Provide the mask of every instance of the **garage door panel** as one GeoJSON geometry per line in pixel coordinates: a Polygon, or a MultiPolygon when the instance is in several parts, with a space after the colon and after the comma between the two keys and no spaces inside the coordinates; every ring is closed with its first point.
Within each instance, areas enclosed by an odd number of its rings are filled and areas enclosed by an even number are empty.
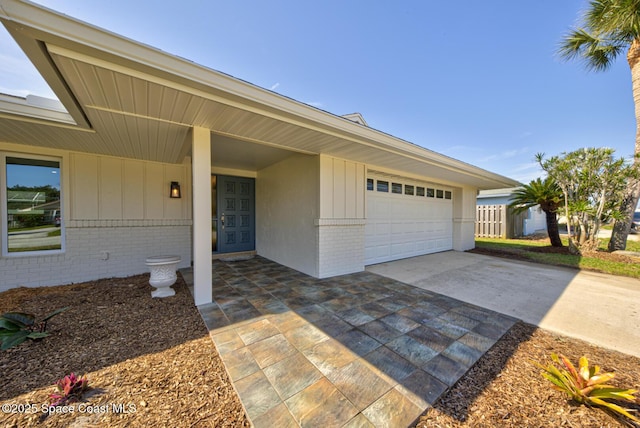
{"type": "Polygon", "coordinates": [[[453,245],[452,219],[453,215],[453,205],[451,200],[388,193],[373,191],[367,191],[367,222],[365,228],[365,264],[377,263],[452,249],[453,245]]]}

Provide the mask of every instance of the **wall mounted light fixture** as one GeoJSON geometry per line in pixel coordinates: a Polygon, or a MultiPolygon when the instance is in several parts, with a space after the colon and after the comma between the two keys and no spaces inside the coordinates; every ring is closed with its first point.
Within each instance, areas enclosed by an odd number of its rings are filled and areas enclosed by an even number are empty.
{"type": "Polygon", "coordinates": [[[170,187],[170,198],[181,198],[181,192],[179,183],[175,181],[172,181],[170,187]]]}

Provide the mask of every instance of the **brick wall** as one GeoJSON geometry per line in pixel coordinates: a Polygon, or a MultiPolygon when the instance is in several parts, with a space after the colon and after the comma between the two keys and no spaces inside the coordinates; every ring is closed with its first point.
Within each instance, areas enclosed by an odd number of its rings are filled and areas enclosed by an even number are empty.
{"type": "Polygon", "coordinates": [[[0,258],[0,270],[2,274],[0,281],[0,291],[20,286],[35,287],[75,283],[102,278],[121,277],[148,272],[145,262],[146,258],[153,255],[179,255],[183,259],[178,268],[191,266],[191,229],[190,220],[117,221],[109,220],[101,221],[83,221],[69,222],[65,230],[66,242],[64,253],[38,256],[16,256],[0,258]]]}
{"type": "Polygon", "coordinates": [[[318,277],[321,278],[363,271],[364,269],[364,233],[365,219],[318,219],[314,222],[317,228],[319,248],[318,273],[318,277]]]}

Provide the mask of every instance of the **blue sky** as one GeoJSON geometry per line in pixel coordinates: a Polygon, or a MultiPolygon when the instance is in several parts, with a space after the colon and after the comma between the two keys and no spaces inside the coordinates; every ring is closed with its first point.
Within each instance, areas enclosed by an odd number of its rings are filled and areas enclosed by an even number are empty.
{"type": "MultiPolygon", "coordinates": [[[[553,155],[583,147],[613,147],[619,157],[633,154],[635,122],[629,69],[625,57],[621,57],[608,72],[589,73],[580,62],[563,62],[555,53],[563,34],[578,22],[579,12],[588,4],[582,0],[502,0],[439,2],[433,0],[386,2],[324,0],[316,2],[295,0],[248,1],[184,0],[179,2],[155,1],[39,0],[44,6],[338,115],[360,112],[372,127],[443,154],[523,182],[542,175],[533,157],[539,152],[553,155]]],[[[41,83],[2,28],[0,35],[0,92],[52,96],[51,92],[41,83]]]]}

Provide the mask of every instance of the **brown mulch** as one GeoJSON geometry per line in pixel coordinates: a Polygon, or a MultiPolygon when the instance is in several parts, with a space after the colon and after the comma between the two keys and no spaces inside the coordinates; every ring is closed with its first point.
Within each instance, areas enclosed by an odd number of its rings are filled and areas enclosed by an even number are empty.
{"type": "MultiPolygon", "coordinates": [[[[551,383],[540,375],[541,371],[531,361],[535,361],[545,366],[552,362],[549,355],[553,352],[565,355],[575,364],[583,354],[588,357],[590,364],[598,364],[604,372],[615,372],[616,376],[610,383],[619,387],[640,389],[640,358],[601,348],[582,341],[561,336],[524,323],[518,323],[451,389],[422,417],[416,427],[422,428],[431,427],[601,427],[640,426],[623,417],[615,416],[597,408],[590,408],[570,401],[565,394],[550,388],[551,383]]],[[[640,404],[626,404],[622,406],[640,411],[640,404]]]]}
{"type": "Polygon", "coordinates": [[[127,278],[102,280],[74,285],[37,288],[19,288],[0,293],[0,312],[21,311],[42,317],[61,307],[70,306],[69,310],[51,319],[47,330],[51,335],[41,340],[27,342],[0,353],[0,405],[13,405],[0,411],[0,426],[7,427],[101,427],[148,426],[249,427],[248,420],[187,288],[181,276],[174,287],[177,296],[161,299],[151,299],[147,274],[127,278]],[[71,404],[74,414],[47,413],[48,395],[55,391],[54,382],[72,372],[87,376],[91,389],[85,396],[85,402],[71,404]]]}
{"type": "MultiPolygon", "coordinates": [[[[182,278],[175,284],[176,296],[163,299],[151,299],[147,274],[121,279],[109,279],[68,286],[15,289],[0,293],[0,313],[18,310],[43,316],[61,307],[72,306],[69,310],[52,319],[47,330],[52,334],[43,340],[27,342],[0,354],[0,405],[15,405],[9,410],[23,410],[23,413],[0,412],[0,426],[15,427],[136,427],[140,426],[249,427],[247,418],[182,278]],[[87,375],[91,389],[85,396],[82,413],[80,403],[73,403],[75,412],[64,414],[42,412],[56,380],[72,372],[87,375]],[[129,413],[116,413],[119,405],[129,413]]],[[[615,385],[640,388],[640,359],[547,332],[519,322],[449,391],[420,420],[417,427],[473,427],[624,426],[625,421],[599,410],[576,405],[560,393],[551,389],[531,360],[547,364],[551,352],[563,353],[575,362],[583,354],[606,371],[616,371],[615,385]]]]}

